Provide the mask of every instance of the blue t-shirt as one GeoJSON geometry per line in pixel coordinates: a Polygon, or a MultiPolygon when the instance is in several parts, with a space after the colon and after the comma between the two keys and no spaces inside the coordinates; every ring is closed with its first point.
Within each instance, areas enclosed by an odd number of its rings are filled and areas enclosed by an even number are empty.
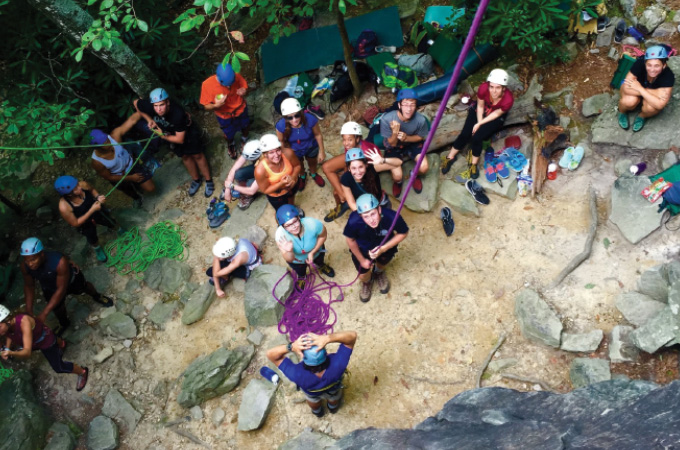
{"type": "MultiPolygon", "coordinates": [[[[321,221],[313,218],[304,217],[301,220],[303,231],[302,237],[298,237],[291,234],[282,226],[278,227],[275,234],[275,239],[279,241],[282,237],[289,241],[293,241],[293,252],[295,256],[295,263],[305,264],[310,251],[316,246],[318,237],[323,231],[323,225],[321,221]]],[[[314,256],[315,259],[322,250],[319,250],[314,256]]]]}
{"type": "MultiPolygon", "coordinates": [[[[355,211],[351,213],[343,233],[347,237],[356,240],[360,250],[365,253],[377,247],[384,239],[397,213],[391,209],[382,208],[382,216],[378,225],[375,229],[366,224],[359,214],[355,211]]],[[[406,223],[400,215],[391,236],[408,233],[409,229],[406,223]]]]}
{"type": "Polygon", "coordinates": [[[305,369],[303,363],[294,364],[290,359],[284,358],[279,367],[282,373],[290,380],[299,386],[303,391],[311,396],[319,395],[308,391],[313,390],[317,390],[322,389],[341,379],[348,364],[353,350],[343,344],[341,344],[337,352],[333,354],[327,354],[330,362],[328,367],[320,378],[310,371],[305,369]]]}
{"type": "MultiPolygon", "coordinates": [[[[307,126],[301,126],[298,128],[292,128],[292,131],[289,140],[291,147],[296,153],[305,151],[312,148],[318,147],[318,144],[314,136],[313,127],[318,123],[318,119],[314,116],[306,112],[304,114],[307,122],[307,126]]],[[[285,132],[286,122],[284,118],[281,118],[276,124],[276,130],[283,134],[285,132]]]]}

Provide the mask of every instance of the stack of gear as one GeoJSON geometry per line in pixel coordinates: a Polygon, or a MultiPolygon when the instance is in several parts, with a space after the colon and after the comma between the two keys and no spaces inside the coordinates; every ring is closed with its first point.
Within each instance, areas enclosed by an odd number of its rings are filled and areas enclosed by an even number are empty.
{"type": "Polygon", "coordinates": [[[210,228],[216,228],[220,226],[230,217],[228,205],[221,201],[217,202],[213,197],[206,212],[209,223],[210,228]]]}

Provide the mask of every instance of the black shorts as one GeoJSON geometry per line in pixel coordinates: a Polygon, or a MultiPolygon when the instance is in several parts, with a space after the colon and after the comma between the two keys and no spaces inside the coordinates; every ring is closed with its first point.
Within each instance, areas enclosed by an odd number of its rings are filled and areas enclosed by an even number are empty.
{"type": "Polygon", "coordinates": [[[173,151],[178,157],[188,156],[200,154],[204,152],[204,147],[200,129],[197,126],[193,125],[187,129],[185,136],[185,142],[182,144],[174,144],[173,151]]]}
{"type": "Polygon", "coordinates": [[[297,194],[297,188],[298,184],[296,183],[292,190],[287,193],[283,195],[279,196],[274,196],[266,195],[267,199],[274,209],[276,211],[282,206],[290,203],[290,199],[297,194]]]}
{"type": "MultiPolygon", "coordinates": [[[[397,251],[398,251],[396,247],[395,247],[382,254],[375,260],[382,266],[386,266],[396,255],[397,251]]],[[[350,250],[351,257],[356,269],[361,275],[366,273],[371,269],[366,269],[362,267],[359,261],[350,250]]],[[[360,251],[365,258],[369,258],[368,252],[360,251]]]]}
{"type": "MultiPolygon", "coordinates": [[[[85,292],[86,281],[84,275],[79,269],[77,273],[72,274],[67,290],[66,295],[79,295],[85,292]]],[[[49,300],[54,294],[54,292],[43,289],[45,300],[49,302],[49,300]]]]}
{"type": "Polygon", "coordinates": [[[424,142],[416,144],[410,144],[406,146],[399,148],[391,148],[385,150],[385,158],[389,158],[391,157],[398,158],[403,160],[410,159],[415,160],[422,150],[424,142]]]}

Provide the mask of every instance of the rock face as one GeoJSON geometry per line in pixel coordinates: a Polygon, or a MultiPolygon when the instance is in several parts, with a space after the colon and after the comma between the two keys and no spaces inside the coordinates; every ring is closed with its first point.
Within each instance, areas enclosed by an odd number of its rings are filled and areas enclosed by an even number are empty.
{"type": "Polygon", "coordinates": [[[68,426],[59,422],[55,422],[50,428],[48,433],[49,439],[48,445],[43,450],[73,450],[76,446],[76,440],[74,435],[68,426]]]}
{"type": "Polygon", "coordinates": [[[30,372],[23,370],[18,370],[10,378],[5,380],[0,386],[0,437],[0,450],[32,450],[44,447],[45,437],[51,422],[36,395],[36,391],[33,385],[33,378],[30,372]]]}
{"type": "Polygon", "coordinates": [[[583,387],[592,384],[598,383],[602,381],[606,381],[611,379],[611,373],[608,361],[600,359],[582,358],[575,358],[572,362],[570,370],[570,377],[572,384],[575,388],[583,387]]]}
{"type": "Polygon", "coordinates": [[[276,391],[277,385],[261,379],[253,379],[243,392],[238,415],[238,431],[249,431],[258,429],[264,422],[273,403],[274,395],[276,391]]]}
{"type": "Polygon", "coordinates": [[[130,434],[134,432],[138,423],[141,418],[141,414],[132,407],[118,390],[112,389],[107,394],[104,405],[102,409],[102,414],[114,420],[122,426],[124,432],[130,434]]]}
{"type": "Polygon", "coordinates": [[[216,297],[213,286],[208,283],[205,283],[192,293],[188,300],[183,312],[182,321],[183,325],[189,325],[201,319],[216,297]]]}
{"type": "Polygon", "coordinates": [[[134,321],[132,318],[120,312],[115,312],[100,321],[100,326],[104,333],[115,339],[131,339],[136,337],[137,331],[134,321]]]}
{"type": "Polygon", "coordinates": [[[249,345],[230,350],[222,347],[209,355],[198,358],[191,363],[185,372],[181,390],[177,400],[180,405],[185,408],[190,408],[201,403],[206,400],[225,394],[235,388],[240,381],[242,372],[248,365],[254,353],[254,347],[249,345]]]}
{"type": "MultiPolygon", "coordinates": [[[[244,303],[245,313],[249,323],[252,326],[270,326],[277,325],[282,316],[284,308],[272,295],[273,288],[281,277],[287,272],[283,267],[272,265],[262,265],[254,269],[246,283],[244,303]]],[[[292,291],[293,287],[292,279],[287,275],[278,285],[276,292],[276,296],[284,303],[292,291]]]]}
{"type": "Polygon", "coordinates": [[[501,388],[485,388],[466,391],[451,399],[435,417],[430,417],[411,430],[395,429],[370,429],[357,430],[341,438],[332,448],[373,450],[393,448],[414,449],[454,449],[459,450],[504,449],[540,450],[553,449],[607,449],[626,450],[641,449],[640,443],[658,442],[662,438],[666,444],[678,442],[678,435],[675,424],[680,418],[675,402],[680,400],[680,382],[676,381],[662,388],[646,381],[612,380],[581,388],[566,394],[553,394],[545,392],[522,392],[501,388]]]}
{"type": "Polygon", "coordinates": [[[534,291],[529,289],[524,289],[518,293],[515,299],[515,315],[519,323],[522,333],[525,337],[538,343],[558,348],[560,345],[561,334],[563,326],[561,322],[555,313],[546,302],[542,300],[538,294],[534,291]]]}
{"type": "Polygon", "coordinates": [[[636,244],[655,230],[660,227],[660,216],[657,211],[657,206],[651,203],[641,196],[640,192],[651,183],[647,177],[640,176],[636,177],[620,177],[614,183],[611,196],[611,213],[609,218],[619,229],[625,238],[632,244],[636,244]]]}
{"type": "Polygon", "coordinates": [[[596,115],[601,114],[607,105],[611,100],[611,95],[607,93],[604,93],[595,95],[584,100],[582,106],[582,113],[584,117],[590,117],[596,115]]]}
{"type": "Polygon", "coordinates": [[[106,416],[101,415],[94,418],[90,424],[87,439],[87,446],[89,450],[115,450],[119,444],[119,437],[118,428],[114,422],[106,416]]]}

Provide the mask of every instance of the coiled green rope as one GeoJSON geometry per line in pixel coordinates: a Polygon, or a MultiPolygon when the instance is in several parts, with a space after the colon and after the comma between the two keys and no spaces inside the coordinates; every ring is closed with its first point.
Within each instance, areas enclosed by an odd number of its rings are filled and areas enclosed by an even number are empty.
{"type": "Polygon", "coordinates": [[[171,222],[167,221],[157,223],[146,230],[147,240],[143,241],[138,228],[135,227],[109,243],[104,247],[108,260],[106,264],[109,267],[115,267],[118,272],[123,275],[132,272],[136,274],[137,278],[142,278],[141,273],[147,270],[150,264],[157,259],[166,258],[181,261],[188,257],[188,249],[185,244],[187,239],[187,234],[181,227],[171,222]]]}
{"type": "Polygon", "coordinates": [[[11,377],[12,376],[14,372],[11,368],[9,369],[5,369],[0,362],[0,384],[11,377]]]}

